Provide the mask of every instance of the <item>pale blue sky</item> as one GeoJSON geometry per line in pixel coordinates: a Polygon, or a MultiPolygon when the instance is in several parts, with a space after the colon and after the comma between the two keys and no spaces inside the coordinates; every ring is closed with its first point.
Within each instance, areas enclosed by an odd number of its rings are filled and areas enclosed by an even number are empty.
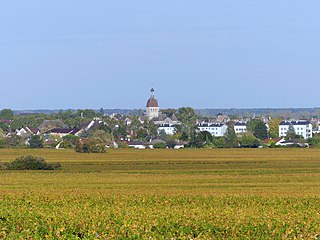
{"type": "Polygon", "coordinates": [[[320,99],[318,93],[320,86],[320,1],[276,0],[162,0],[157,1],[137,0],[133,1],[83,0],[0,0],[0,108],[25,109],[96,108],[144,108],[152,86],[162,108],[189,106],[196,108],[296,107],[319,107],[320,99]]]}

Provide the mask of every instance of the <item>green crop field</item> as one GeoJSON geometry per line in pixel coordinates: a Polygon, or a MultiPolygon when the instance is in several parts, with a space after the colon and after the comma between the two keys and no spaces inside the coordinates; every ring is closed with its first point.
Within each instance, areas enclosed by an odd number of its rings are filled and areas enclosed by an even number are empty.
{"type": "Polygon", "coordinates": [[[38,150],[18,149],[14,150],[0,149],[0,165],[24,155],[32,155],[44,157],[48,162],[60,162],[63,169],[55,171],[0,171],[0,238],[15,239],[201,239],[315,239],[320,232],[320,150],[316,149],[216,149],[152,150],[114,149],[102,154],[80,154],[70,150],[38,150]]]}

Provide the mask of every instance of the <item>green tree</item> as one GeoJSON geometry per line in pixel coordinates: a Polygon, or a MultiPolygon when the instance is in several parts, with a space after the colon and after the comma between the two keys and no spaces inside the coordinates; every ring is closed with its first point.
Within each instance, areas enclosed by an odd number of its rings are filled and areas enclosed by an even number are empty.
{"type": "Polygon", "coordinates": [[[194,135],[193,136],[189,143],[189,147],[202,148],[203,148],[205,144],[205,140],[204,135],[199,132],[194,135]]]}
{"type": "Polygon", "coordinates": [[[138,131],[142,126],[142,125],[139,119],[137,118],[139,117],[132,117],[131,119],[131,123],[128,127],[129,132],[132,132],[132,135],[135,136],[136,136],[138,131]]]}
{"type": "Polygon", "coordinates": [[[190,107],[183,107],[178,109],[177,117],[178,119],[181,123],[181,128],[182,133],[184,133],[188,136],[188,140],[189,140],[195,137],[195,133],[197,128],[196,125],[196,115],[194,109],[193,109],[190,107]]]}
{"type": "Polygon", "coordinates": [[[68,134],[70,135],[67,135],[62,138],[63,140],[63,141],[60,146],[62,148],[75,148],[76,145],[79,140],[79,137],[74,135],[68,134]]]}
{"type": "Polygon", "coordinates": [[[158,132],[157,138],[161,139],[165,141],[166,141],[167,137],[167,135],[165,131],[166,130],[162,130],[158,132]]]}
{"type": "Polygon", "coordinates": [[[290,140],[295,139],[299,139],[303,138],[301,136],[296,134],[293,124],[290,123],[286,136],[286,138],[290,140]]]}
{"type": "Polygon", "coordinates": [[[252,119],[252,120],[248,122],[248,130],[252,132],[255,137],[261,140],[268,138],[268,133],[267,128],[264,122],[259,119],[252,119]]]}
{"type": "Polygon", "coordinates": [[[0,148],[3,148],[5,145],[4,135],[4,131],[0,128],[0,148]]]}
{"type": "Polygon", "coordinates": [[[237,137],[235,132],[234,129],[234,122],[227,122],[227,127],[228,125],[227,131],[224,137],[224,142],[225,142],[224,146],[228,148],[233,148],[238,147],[237,137]]]}
{"type": "Polygon", "coordinates": [[[224,148],[225,146],[225,141],[224,137],[215,137],[217,138],[213,138],[212,143],[212,147],[217,148],[224,148]]]}
{"type": "Polygon", "coordinates": [[[97,112],[93,110],[89,109],[82,109],[84,110],[79,109],[78,111],[77,109],[77,114],[79,117],[88,118],[92,120],[93,118],[97,116],[97,112]]]}
{"type": "Polygon", "coordinates": [[[100,142],[95,139],[87,139],[80,141],[80,139],[76,145],[75,150],[75,151],[81,153],[104,153],[106,149],[105,148],[105,144],[100,143],[100,142]]]}
{"type": "Polygon", "coordinates": [[[108,142],[109,142],[113,140],[113,136],[109,133],[102,130],[98,130],[100,129],[96,130],[91,134],[91,136],[92,138],[96,140],[97,140],[97,142],[105,144],[108,142]]]}
{"type": "Polygon", "coordinates": [[[11,135],[9,136],[4,139],[5,143],[5,147],[8,148],[19,148],[24,147],[26,146],[23,140],[20,136],[15,135],[11,135]]]}
{"type": "Polygon", "coordinates": [[[271,138],[275,138],[279,136],[279,125],[282,121],[282,119],[280,118],[274,118],[269,121],[269,134],[271,138]]]}
{"type": "Polygon", "coordinates": [[[143,126],[147,132],[150,137],[155,138],[157,135],[158,134],[157,129],[158,128],[154,123],[153,121],[148,121],[146,120],[143,125],[143,126]]]}
{"type": "Polygon", "coordinates": [[[101,107],[99,111],[99,113],[100,115],[104,115],[104,109],[101,107]]]}
{"type": "Polygon", "coordinates": [[[10,127],[6,124],[2,122],[0,122],[0,129],[1,129],[6,132],[8,132],[9,128],[10,127]]]}
{"type": "Polygon", "coordinates": [[[148,133],[147,129],[143,128],[142,128],[138,130],[137,133],[137,139],[144,141],[146,141],[147,136],[148,138],[148,133]]]}
{"type": "Polygon", "coordinates": [[[48,116],[44,114],[34,114],[30,115],[25,115],[19,116],[19,115],[14,117],[14,120],[12,124],[11,125],[12,130],[15,130],[25,126],[32,127],[36,127],[40,125],[44,120],[48,120],[48,116]]]}
{"type": "Polygon", "coordinates": [[[166,143],[160,142],[156,143],[152,146],[156,149],[162,149],[167,147],[166,143]]]}
{"type": "Polygon", "coordinates": [[[206,131],[203,131],[199,133],[201,134],[203,139],[205,143],[206,144],[210,144],[213,140],[213,138],[210,132],[206,131]]]}
{"type": "Polygon", "coordinates": [[[172,114],[176,114],[177,110],[176,112],[176,109],[173,109],[169,108],[167,109],[161,109],[161,111],[162,113],[168,115],[166,116],[171,116],[172,114]]]}
{"type": "Polygon", "coordinates": [[[239,142],[240,147],[245,148],[256,148],[260,146],[260,142],[258,138],[255,137],[252,133],[248,132],[246,132],[240,137],[239,142]]]}
{"type": "Polygon", "coordinates": [[[7,119],[12,120],[14,116],[13,113],[14,112],[10,109],[4,109],[0,111],[0,118],[3,119],[7,119]]]}
{"type": "Polygon", "coordinates": [[[31,136],[31,137],[29,141],[29,144],[30,148],[43,148],[43,141],[39,135],[35,135],[31,136]]]}
{"type": "Polygon", "coordinates": [[[176,144],[175,137],[171,135],[166,135],[166,140],[165,138],[166,146],[169,148],[174,148],[176,144]]]}
{"type": "Polygon", "coordinates": [[[314,134],[312,138],[308,138],[307,142],[308,142],[311,147],[315,147],[319,148],[320,146],[320,134],[314,134]]]}

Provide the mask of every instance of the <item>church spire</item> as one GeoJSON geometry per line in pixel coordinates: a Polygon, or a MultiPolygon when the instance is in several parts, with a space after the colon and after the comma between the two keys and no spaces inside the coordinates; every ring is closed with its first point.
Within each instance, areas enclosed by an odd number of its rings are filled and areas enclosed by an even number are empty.
{"type": "Polygon", "coordinates": [[[153,87],[150,91],[151,95],[147,102],[146,109],[147,116],[149,120],[159,117],[159,107],[158,102],[154,96],[154,91],[153,87]]]}

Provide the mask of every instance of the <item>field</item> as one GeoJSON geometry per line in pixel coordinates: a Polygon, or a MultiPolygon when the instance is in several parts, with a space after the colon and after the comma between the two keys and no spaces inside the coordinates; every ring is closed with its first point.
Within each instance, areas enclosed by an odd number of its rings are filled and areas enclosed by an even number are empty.
{"type": "Polygon", "coordinates": [[[140,150],[126,149],[110,150],[104,154],[80,154],[70,150],[14,150],[0,149],[0,164],[11,161],[20,156],[29,154],[43,157],[49,162],[60,162],[63,170],[55,171],[0,171],[0,238],[17,239],[195,239],[315,239],[320,232],[320,149],[228,149],[140,150]]]}

